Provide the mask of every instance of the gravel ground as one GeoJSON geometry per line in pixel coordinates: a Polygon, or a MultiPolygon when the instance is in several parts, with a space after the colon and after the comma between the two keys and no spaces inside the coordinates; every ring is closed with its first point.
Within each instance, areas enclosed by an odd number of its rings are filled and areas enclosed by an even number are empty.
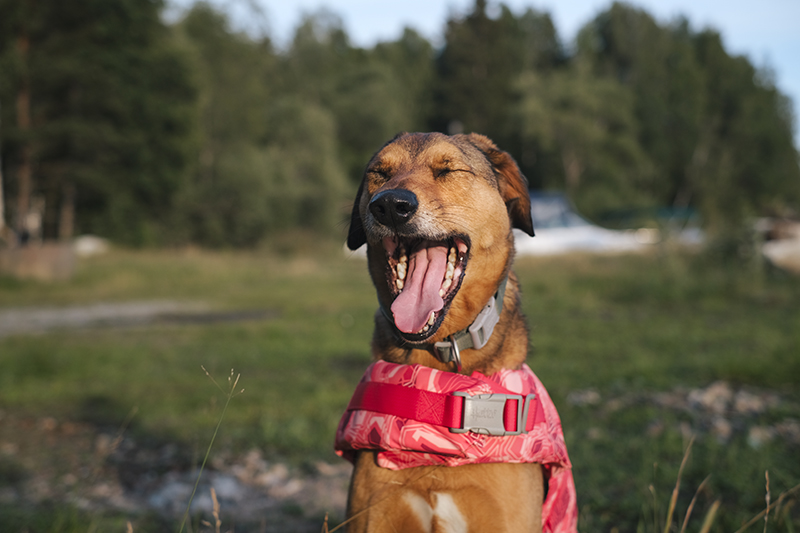
{"type": "MultiPolygon", "coordinates": [[[[185,512],[199,471],[192,467],[186,451],[173,444],[144,444],[129,436],[106,433],[89,424],[61,421],[49,417],[38,419],[23,417],[0,411],[0,505],[33,505],[56,501],[68,503],[87,511],[111,510],[128,514],[135,525],[137,516],[152,511],[179,522],[185,512]]],[[[331,464],[320,462],[303,469],[265,460],[260,451],[254,449],[240,456],[219,452],[204,471],[191,507],[192,516],[210,519],[213,510],[212,487],[220,506],[223,525],[237,524],[237,530],[319,532],[326,514],[334,521],[343,518],[351,466],[344,461],[331,464]]]]}

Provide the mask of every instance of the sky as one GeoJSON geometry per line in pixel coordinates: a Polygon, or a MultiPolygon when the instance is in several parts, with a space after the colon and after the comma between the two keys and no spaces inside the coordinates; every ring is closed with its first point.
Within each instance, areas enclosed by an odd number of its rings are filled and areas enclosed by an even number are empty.
{"type": "MultiPolygon", "coordinates": [[[[627,3],[644,9],[663,24],[681,15],[687,17],[694,32],[710,26],[721,34],[727,51],[732,54],[747,56],[756,67],[767,67],[774,71],[777,88],[792,99],[795,119],[795,145],[799,147],[798,122],[800,118],[800,0],[642,0],[634,0],[627,3]]],[[[400,36],[404,27],[412,27],[437,45],[441,42],[446,21],[449,15],[470,12],[475,0],[288,0],[210,0],[215,4],[233,13],[236,21],[264,26],[279,45],[287,43],[304,14],[325,8],[340,16],[351,42],[358,46],[369,47],[380,41],[394,40],[400,36]]],[[[563,41],[568,45],[583,25],[611,5],[612,0],[502,0],[517,14],[530,7],[550,14],[563,41]]],[[[189,6],[193,0],[172,0],[172,6],[189,6]]],[[[489,0],[490,9],[500,4],[494,0],[489,0]]]]}

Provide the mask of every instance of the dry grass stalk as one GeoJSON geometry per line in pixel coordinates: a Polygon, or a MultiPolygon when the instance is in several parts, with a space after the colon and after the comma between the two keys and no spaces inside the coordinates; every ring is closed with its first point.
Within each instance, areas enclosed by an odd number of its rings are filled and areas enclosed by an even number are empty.
{"type": "Polygon", "coordinates": [[[800,484],[798,484],[779,495],[777,501],[768,505],[766,509],[762,511],[734,533],[741,533],[747,529],[759,520],[773,508],[780,506],[785,498],[799,490],[800,490],[800,484]]]}
{"type": "Polygon", "coordinates": [[[766,488],[766,493],[765,497],[766,507],[766,511],[764,515],[764,533],[768,532],[767,531],[768,520],[770,505],[770,497],[769,476],[768,469],[766,472],[765,470],[766,488]]]}
{"type": "Polygon", "coordinates": [[[685,533],[686,529],[698,496],[705,486],[710,478],[709,474],[698,487],[693,498],[692,499],[688,508],[681,528],[680,533],[685,533]]]}
{"type": "Polygon", "coordinates": [[[708,532],[713,524],[716,514],[721,504],[721,500],[716,500],[712,505],[705,517],[701,528],[700,533],[708,533],[708,532]]]}
{"type": "Polygon", "coordinates": [[[220,533],[221,526],[220,511],[220,505],[217,498],[215,490],[212,486],[210,490],[213,503],[213,510],[212,514],[215,519],[215,533],[220,533]]]}
{"type": "Polygon", "coordinates": [[[679,470],[675,486],[672,493],[669,506],[665,525],[664,529],[664,533],[669,533],[672,523],[673,514],[677,501],[682,473],[690,453],[691,448],[694,441],[694,437],[692,437],[684,454],[679,470]]]}
{"type": "Polygon", "coordinates": [[[328,517],[329,519],[328,513],[326,513],[324,519],[323,525],[321,533],[329,533],[328,522],[328,517]]]}

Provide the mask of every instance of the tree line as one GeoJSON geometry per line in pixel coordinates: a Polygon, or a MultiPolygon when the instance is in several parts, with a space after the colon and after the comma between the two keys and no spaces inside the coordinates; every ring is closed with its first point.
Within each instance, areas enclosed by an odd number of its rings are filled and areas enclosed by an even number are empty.
{"type": "Polygon", "coordinates": [[[342,235],[347,208],[368,158],[399,131],[481,132],[513,155],[535,189],[564,190],[587,217],[607,220],[616,213],[665,207],[697,210],[709,231],[718,232],[743,224],[753,216],[797,214],[800,204],[800,167],[793,139],[794,118],[787,97],[778,91],[770,71],[726,51],[721,34],[711,29],[694,30],[686,18],[663,23],[637,7],[615,2],[581,28],[574,45],[567,48],[548,13],[529,8],[518,14],[502,4],[489,15],[486,0],[477,0],[469,12],[450,16],[439,48],[408,27],[399,38],[366,48],[353,46],[335,13],[321,11],[305,16],[286,47],[278,47],[268,34],[257,35],[234,29],[227,15],[206,3],[196,3],[175,22],[164,22],[162,0],[0,0],[0,207],[0,219],[24,236],[66,240],[77,233],[95,233],[132,246],[192,243],[211,246],[250,246],[289,228],[302,228],[318,234],[342,235]]]}

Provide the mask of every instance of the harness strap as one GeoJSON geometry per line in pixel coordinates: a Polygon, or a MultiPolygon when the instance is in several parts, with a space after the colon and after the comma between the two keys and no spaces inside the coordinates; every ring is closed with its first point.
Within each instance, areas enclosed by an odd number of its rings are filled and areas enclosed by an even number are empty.
{"type": "Polygon", "coordinates": [[[348,411],[365,410],[399,417],[448,428],[455,433],[470,431],[495,435],[511,435],[529,431],[533,426],[539,409],[530,407],[536,395],[495,394],[471,396],[461,392],[449,394],[438,393],[395,384],[369,381],[359,383],[347,409],[348,411]]]}

